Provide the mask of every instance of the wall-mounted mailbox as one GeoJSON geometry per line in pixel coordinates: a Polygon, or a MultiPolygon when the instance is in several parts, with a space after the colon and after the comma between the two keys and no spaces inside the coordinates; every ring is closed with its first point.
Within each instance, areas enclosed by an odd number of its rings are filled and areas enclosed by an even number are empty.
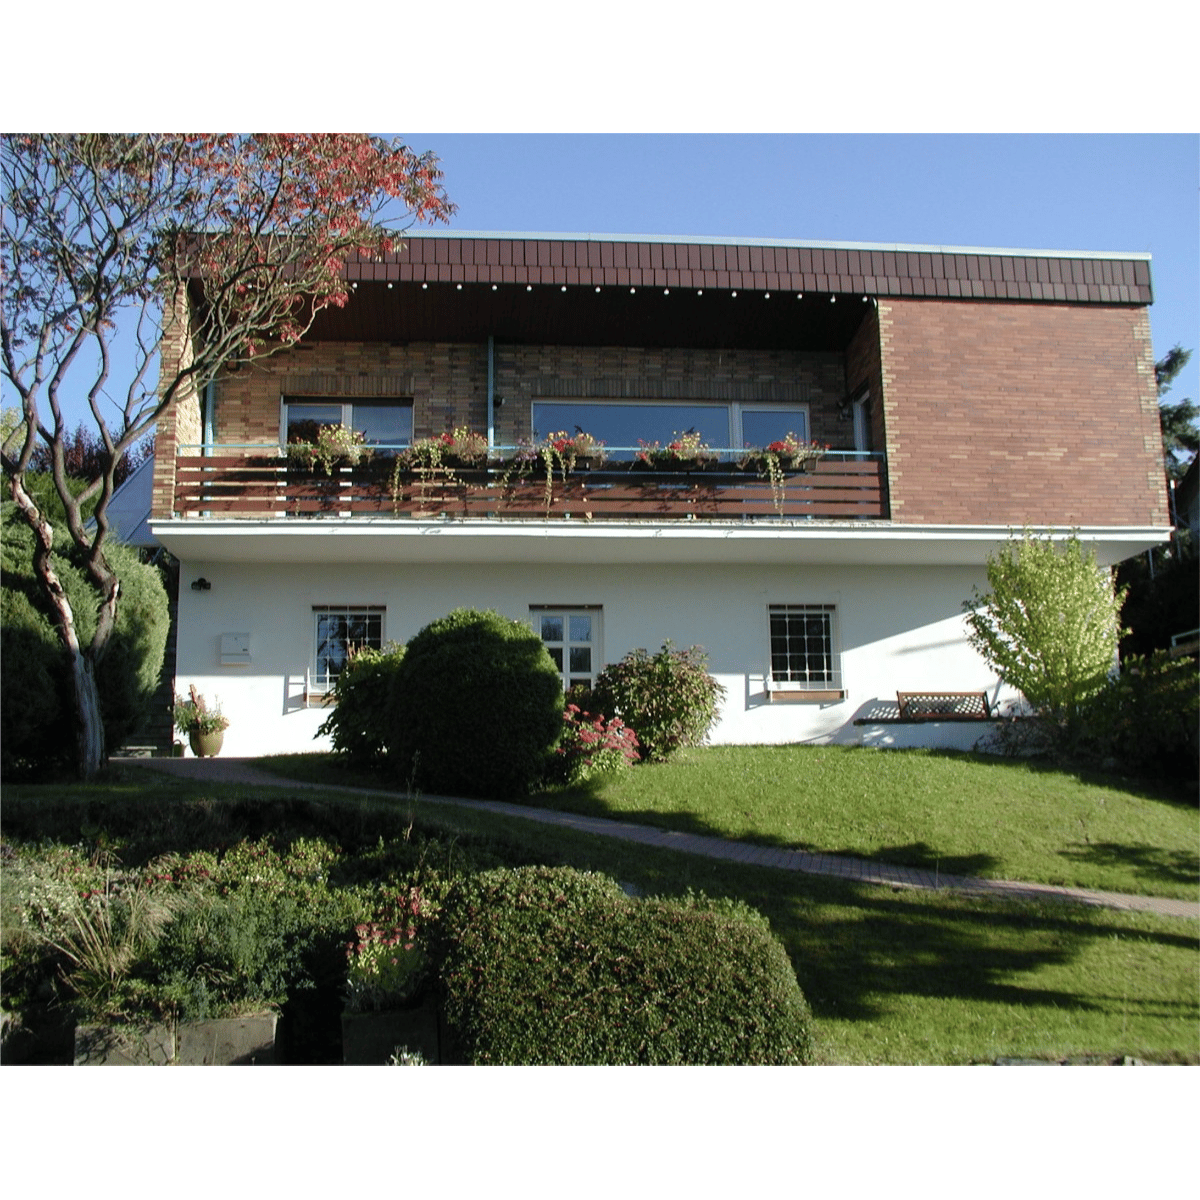
{"type": "Polygon", "coordinates": [[[249,645],[249,633],[243,632],[222,634],[220,638],[220,659],[221,665],[245,665],[250,663],[251,659],[249,645]]]}

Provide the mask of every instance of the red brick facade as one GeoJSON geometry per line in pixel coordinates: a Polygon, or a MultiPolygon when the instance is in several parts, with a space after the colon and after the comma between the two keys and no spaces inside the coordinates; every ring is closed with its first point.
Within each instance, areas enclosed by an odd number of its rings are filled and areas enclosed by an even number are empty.
{"type": "Polygon", "coordinates": [[[1006,525],[1168,525],[1152,350],[1146,308],[880,300],[879,315],[887,460],[893,520],[909,523],[982,523],[1006,525]]]}

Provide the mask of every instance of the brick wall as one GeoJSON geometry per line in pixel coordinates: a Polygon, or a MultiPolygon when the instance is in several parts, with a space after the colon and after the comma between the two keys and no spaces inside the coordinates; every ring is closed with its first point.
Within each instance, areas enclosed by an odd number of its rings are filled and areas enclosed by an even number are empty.
{"type": "Polygon", "coordinates": [[[1149,321],[1145,307],[881,300],[878,311],[892,519],[907,523],[981,523],[1007,525],[1166,525],[1167,511],[1149,321]]]}
{"type": "MultiPolygon", "coordinates": [[[[151,509],[152,518],[169,518],[173,507],[175,476],[175,460],[179,445],[201,441],[202,419],[199,394],[190,381],[184,381],[157,422],[151,509]]],[[[185,291],[180,287],[174,305],[165,306],[160,358],[160,388],[166,388],[192,360],[192,347],[189,329],[190,315],[185,291]]]]}
{"type": "Polygon", "coordinates": [[[506,400],[497,417],[497,441],[511,444],[530,436],[530,404],[536,398],[746,401],[809,404],[812,436],[839,448],[853,447],[852,424],[839,413],[845,394],[844,360],[840,354],[820,354],[781,350],[704,350],[671,348],[528,346],[496,346],[496,392],[506,400]]]}

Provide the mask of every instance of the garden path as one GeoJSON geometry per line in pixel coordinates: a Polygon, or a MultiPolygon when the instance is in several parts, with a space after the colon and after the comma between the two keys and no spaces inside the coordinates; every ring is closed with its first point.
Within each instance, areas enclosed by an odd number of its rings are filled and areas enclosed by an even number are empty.
{"type": "MultiPolygon", "coordinates": [[[[452,804],[549,824],[581,832],[749,865],[802,872],[897,888],[916,888],[1013,899],[1056,900],[1130,911],[1142,911],[1200,920],[1200,902],[1033,883],[947,875],[934,871],[839,855],[813,853],[655,828],[619,821],[496,801],[421,795],[421,802],[452,804]]],[[[256,767],[251,760],[231,758],[162,758],[134,757],[120,759],[121,764],[143,766],[186,778],[233,785],[262,786],[288,786],[372,794],[388,794],[380,789],[344,788],[332,789],[327,785],[287,780],[256,767]]]]}

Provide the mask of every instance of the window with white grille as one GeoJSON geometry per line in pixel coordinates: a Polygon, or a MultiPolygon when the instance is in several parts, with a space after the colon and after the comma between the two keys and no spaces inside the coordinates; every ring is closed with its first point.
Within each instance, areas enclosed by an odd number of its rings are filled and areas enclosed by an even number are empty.
{"type": "Polygon", "coordinates": [[[315,649],[311,682],[315,691],[326,691],[331,688],[353,650],[365,648],[381,649],[383,644],[383,622],[386,609],[382,606],[313,606],[315,649]]]}
{"type": "Polygon", "coordinates": [[[597,607],[548,607],[532,606],[530,619],[559,670],[563,683],[564,691],[578,684],[591,687],[602,668],[600,646],[601,609],[597,607]]]}
{"type": "Polygon", "coordinates": [[[806,604],[779,604],[768,606],[770,665],[770,682],[772,687],[787,691],[840,691],[842,687],[841,667],[836,634],[836,609],[834,605],[806,604]]]}

